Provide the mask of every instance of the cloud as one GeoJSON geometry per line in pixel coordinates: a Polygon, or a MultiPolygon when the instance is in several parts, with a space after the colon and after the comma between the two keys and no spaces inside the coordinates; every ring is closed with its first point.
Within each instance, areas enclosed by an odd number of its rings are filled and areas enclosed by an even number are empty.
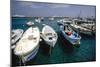
{"type": "Polygon", "coordinates": [[[38,5],[33,4],[28,7],[34,8],[38,8],[43,7],[38,5]]]}
{"type": "Polygon", "coordinates": [[[20,2],[18,3],[22,6],[29,6],[33,4],[32,2],[20,2]]]}
{"type": "Polygon", "coordinates": [[[67,8],[71,6],[72,5],[62,4],[50,4],[48,5],[52,8],[67,8]]]}
{"type": "Polygon", "coordinates": [[[25,2],[27,1],[23,2],[21,1],[19,2],[20,6],[27,7],[36,8],[38,8],[43,7],[38,3],[39,4],[32,2],[25,2]]]}
{"type": "Polygon", "coordinates": [[[65,4],[55,3],[57,4],[53,3],[47,3],[43,2],[45,3],[41,2],[33,2],[30,0],[17,0],[15,1],[19,1],[22,6],[27,6],[33,8],[48,7],[49,8],[67,8],[71,6],[72,5],[65,4]]]}

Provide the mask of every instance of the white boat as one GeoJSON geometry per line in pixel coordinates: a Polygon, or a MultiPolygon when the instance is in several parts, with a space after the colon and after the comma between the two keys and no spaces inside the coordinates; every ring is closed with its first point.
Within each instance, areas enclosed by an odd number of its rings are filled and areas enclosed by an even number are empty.
{"type": "Polygon", "coordinates": [[[32,27],[28,28],[25,32],[22,37],[16,45],[15,49],[14,50],[14,54],[18,56],[22,59],[23,63],[25,63],[25,62],[30,60],[35,57],[38,51],[39,47],[40,34],[39,29],[38,27],[32,27]]]}
{"type": "Polygon", "coordinates": [[[64,25],[63,20],[61,19],[59,20],[57,20],[57,24],[60,25],[64,25]]]}
{"type": "Polygon", "coordinates": [[[64,26],[65,25],[70,24],[73,22],[70,20],[67,20],[63,21],[64,26]]]}
{"type": "Polygon", "coordinates": [[[71,24],[73,22],[71,20],[65,19],[61,19],[57,21],[57,24],[60,25],[64,25],[71,24]]]}
{"type": "Polygon", "coordinates": [[[15,29],[11,31],[11,44],[13,44],[17,42],[21,37],[24,31],[25,30],[19,29],[15,29]]]}
{"type": "Polygon", "coordinates": [[[36,18],[35,21],[36,22],[40,23],[41,21],[41,19],[40,18],[36,18]]]}
{"type": "Polygon", "coordinates": [[[93,32],[96,31],[96,27],[95,23],[90,24],[88,23],[85,23],[81,24],[82,27],[92,30],[93,32]]]}
{"type": "Polygon", "coordinates": [[[86,28],[75,24],[71,24],[71,26],[73,29],[74,30],[82,34],[88,35],[92,35],[92,30],[86,28]]]}
{"type": "Polygon", "coordinates": [[[30,26],[34,25],[34,22],[30,21],[26,23],[29,27],[30,26]]]}
{"type": "Polygon", "coordinates": [[[75,32],[71,29],[72,28],[67,25],[64,26],[63,24],[62,26],[60,26],[61,35],[63,35],[64,39],[68,41],[73,45],[79,45],[80,43],[81,36],[77,35],[79,34],[75,32]]]}
{"type": "Polygon", "coordinates": [[[54,17],[50,17],[48,18],[50,21],[54,20],[54,17]]]}
{"type": "Polygon", "coordinates": [[[58,37],[57,33],[54,31],[54,29],[47,25],[45,25],[42,30],[41,36],[47,44],[51,46],[52,47],[54,47],[57,41],[58,37]]]}
{"type": "Polygon", "coordinates": [[[42,24],[44,26],[47,24],[42,24]]]}

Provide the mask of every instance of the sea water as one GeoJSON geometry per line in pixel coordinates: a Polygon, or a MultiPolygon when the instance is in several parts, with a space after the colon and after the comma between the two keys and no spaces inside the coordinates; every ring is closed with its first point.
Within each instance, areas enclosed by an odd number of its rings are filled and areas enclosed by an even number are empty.
{"type": "MultiPolygon", "coordinates": [[[[52,50],[52,51],[50,55],[48,55],[49,51],[48,53],[44,53],[43,50],[45,50],[40,47],[38,52],[35,58],[27,62],[26,61],[26,65],[35,65],[46,64],[50,64],[65,63],[69,63],[80,62],[95,61],[96,59],[96,40],[95,36],[90,36],[82,35],[81,38],[82,36],[80,47],[75,47],[71,48],[67,47],[62,43],[59,29],[59,25],[57,24],[57,20],[60,18],[55,18],[55,19],[50,21],[49,19],[48,21],[48,17],[45,17],[43,21],[39,23],[37,22],[35,22],[35,18],[33,17],[29,18],[12,18],[11,26],[11,30],[14,29],[23,29],[25,31],[30,27],[25,24],[29,21],[33,21],[34,23],[33,27],[34,26],[35,26],[39,27],[40,31],[42,30],[43,26],[43,24],[49,25],[57,32],[58,36],[58,40],[55,46],[52,50]]],[[[13,52],[13,49],[11,54],[12,58],[12,65],[19,65],[19,61],[18,58],[16,58],[13,52]]],[[[45,46],[41,46],[43,47],[48,49],[49,48],[45,46]]],[[[68,43],[66,43],[66,45],[71,45],[68,43]]]]}

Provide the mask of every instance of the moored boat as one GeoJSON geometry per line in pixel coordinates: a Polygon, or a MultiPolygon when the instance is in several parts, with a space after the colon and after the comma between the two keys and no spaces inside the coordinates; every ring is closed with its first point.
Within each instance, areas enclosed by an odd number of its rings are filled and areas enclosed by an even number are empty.
{"type": "Polygon", "coordinates": [[[77,34],[79,33],[77,33],[71,29],[72,28],[67,25],[61,25],[60,28],[61,35],[63,35],[63,38],[68,41],[73,45],[79,45],[80,43],[81,36],[79,35],[77,34]]]}
{"type": "Polygon", "coordinates": [[[39,29],[38,27],[32,27],[28,28],[25,32],[22,37],[16,45],[15,49],[14,50],[14,54],[21,58],[21,59],[23,62],[24,64],[27,60],[28,61],[35,57],[38,51],[39,47],[40,34],[39,29]]]}
{"type": "Polygon", "coordinates": [[[91,35],[92,35],[92,30],[86,28],[75,24],[70,24],[73,29],[74,30],[80,33],[80,34],[91,35]]]}
{"type": "Polygon", "coordinates": [[[24,31],[23,29],[15,29],[11,31],[11,44],[13,44],[17,42],[21,37],[24,31]]]}
{"type": "Polygon", "coordinates": [[[41,21],[41,19],[40,18],[36,18],[35,21],[36,22],[40,23],[41,21]]]}
{"type": "Polygon", "coordinates": [[[52,47],[54,47],[57,41],[58,37],[57,33],[55,32],[53,28],[47,25],[45,25],[42,30],[41,36],[47,44],[51,46],[52,47]]]}
{"type": "Polygon", "coordinates": [[[54,17],[50,17],[48,18],[49,20],[50,21],[54,20],[54,17]]]}
{"type": "Polygon", "coordinates": [[[81,26],[90,30],[91,30],[91,34],[95,35],[96,33],[96,27],[95,23],[90,23],[92,24],[88,23],[84,23],[82,24],[81,25],[81,26]]]}

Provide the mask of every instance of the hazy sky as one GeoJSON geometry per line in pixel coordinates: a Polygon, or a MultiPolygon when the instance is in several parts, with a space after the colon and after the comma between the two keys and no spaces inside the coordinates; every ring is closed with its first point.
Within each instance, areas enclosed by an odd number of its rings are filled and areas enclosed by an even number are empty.
{"type": "Polygon", "coordinates": [[[95,6],[85,5],[78,5],[64,4],[56,4],[52,3],[54,4],[50,3],[46,3],[32,2],[17,1],[12,1],[11,6],[11,14],[13,15],[17,15],[32,16],[45,16],[43,17],[47,16],[45,17],[50,16],[79,16],[80,15],[82,17],[89,17],[94,16],[95,18],[95,9],[96,7],[95,6]]]}

